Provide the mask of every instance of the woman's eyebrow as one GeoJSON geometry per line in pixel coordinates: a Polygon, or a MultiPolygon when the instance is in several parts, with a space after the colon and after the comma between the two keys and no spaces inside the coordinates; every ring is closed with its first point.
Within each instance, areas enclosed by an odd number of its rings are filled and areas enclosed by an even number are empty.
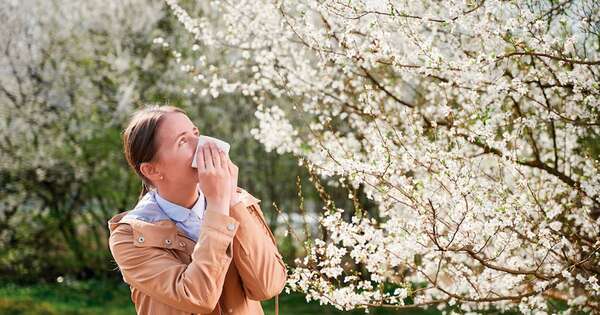
{"type": "MultiPolygon", "coordinates": [[[[177,141],[177,139],[180,139],[178,138],[186,133],[188,132],[186,131],[184,131],[180,133],[174,138],[173,142],[177,141]]],[[[195,125],[193,128],[193,130],[197,130],[198,129],[195,125]]]]}
{"type": "Polygon", "coordinates": [[[177,141],[177,139],[180,139],[178,138],[186,133],[188,132],[186,131],[184,131],[180,133],[175,137],[173,142],[177,141]]]}

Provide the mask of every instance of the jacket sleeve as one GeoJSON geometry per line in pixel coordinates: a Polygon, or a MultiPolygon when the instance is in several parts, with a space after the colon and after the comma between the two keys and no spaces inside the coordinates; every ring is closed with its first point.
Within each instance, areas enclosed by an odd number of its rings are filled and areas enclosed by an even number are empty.
{"type": "Polygon", "coordinates": [[[207,210],[205,216],[202,228],[192,253],[192,262],[188,265],[182,263],[164,249],[153,247],[136,247],[133,242],[133,234],[132,227],[128,224],[122,224],[116,227],[109,237],[109,246],[113,256],[126,282],[148,295],[163,303],[184,311],[196,313],[210,313],[216,306],[222,291],[226,273],[232,260],[232,244],[234,236],[239,226],[238,221],[231,217],[212,210],[207,210]],[[236,228],[229,231],[227,227],[231,228],[232,223],[236,228]]]}
{"type": "Polygon", "coordinates": [[[247,202],[243,200],[230,207],[230,215],[241,222],[233,242],[234,250],[233,259],[242,281],[245,292],[249,299],[261,301],[270,299],[282,291],[287,279],[287,269],[277,248],[275,238],[266,223],[258,202],[247,202]]]}

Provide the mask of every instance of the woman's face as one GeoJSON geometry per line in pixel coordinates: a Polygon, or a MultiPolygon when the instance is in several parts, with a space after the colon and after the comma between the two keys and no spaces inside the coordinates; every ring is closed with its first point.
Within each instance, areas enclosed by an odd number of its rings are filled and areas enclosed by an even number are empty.
{"type": "Polygon", "coordinates": [[[196,184],[198,180],[196,169],[191,167],[193,156],[198,142],[199,130],[187,116],[182,113],[177,112],[165,114],[156,133],[157,151],[154,160],[158,171],[164,178],[159,181],[153,180],[157,185],[172,184],[176,183],[177,186],[184,186],[196,184]]]}

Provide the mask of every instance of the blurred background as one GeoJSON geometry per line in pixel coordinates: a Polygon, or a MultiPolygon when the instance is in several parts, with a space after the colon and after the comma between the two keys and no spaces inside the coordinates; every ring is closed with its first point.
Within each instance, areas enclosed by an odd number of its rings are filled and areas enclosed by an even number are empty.
{"type": "MultiPolygon", "coordinates": [[[[303,255],[302,242],[314,227],[315,213],[321,208],[319,196],[306,170],[300,167],[294,157],[266,151],[249,133],[256,123],[253,104],[240,95],[228,95],[215,98],[189,93],[194,83],[177,62],[189,56],[189,50],[174,55],[166,46],[190,41],[189,35],[169,12],[162,1],[114,0],[97,1],[5,0],[0,3],[0,178],[0,314],[135,314],[129,295],[129,287],[124,283],[107,246],[108,233],[107,220],[115,214],[135,207],[142,183],[128,167],[122,151],[121,133],[131,112],[147,104],[169,104],[184,108],[203,134],[222,138],[232,144],[230,156],[240,169],[239,185],[261,200],[262,209],[278,239],[280,250],[289,266],[295,265],[293,259],[303,255]]],[[[339,313],[332,308],[306,302],[302,295],[283,292],[280,298],[281,314],[339,313]]],[[[348,192],[339,190],[335,183],[322,183],[339,207],[349,207],[348,192]]],[[[274,314],[274,300],[263,302],[266,314],[274,314]]],[[[370,212],[373,206],[364,198],[360,203],[370,212]]],[[[387,310],[375,310],[376,313],[400,313],[387,310]]]]}

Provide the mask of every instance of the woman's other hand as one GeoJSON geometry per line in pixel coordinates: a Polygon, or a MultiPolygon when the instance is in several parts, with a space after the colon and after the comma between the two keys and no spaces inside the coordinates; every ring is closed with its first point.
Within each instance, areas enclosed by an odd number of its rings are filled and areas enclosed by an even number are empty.
{"type": "MultiPolygon", "coordinates": [[[[229,208],[231,200],[231,195],[235,193],[235,188],[232,189],[232,181],[229,166],[229,160],[226,153],[220,149],[212,142],[208,142],[201,147],[201,151],[197,156],[197,169],[199,186],[207,200],[207,209],[220,212],[229,216],[229,208]]],[[[237,181],[237,169],[236,171],[236,183],[237,181]]]]}

